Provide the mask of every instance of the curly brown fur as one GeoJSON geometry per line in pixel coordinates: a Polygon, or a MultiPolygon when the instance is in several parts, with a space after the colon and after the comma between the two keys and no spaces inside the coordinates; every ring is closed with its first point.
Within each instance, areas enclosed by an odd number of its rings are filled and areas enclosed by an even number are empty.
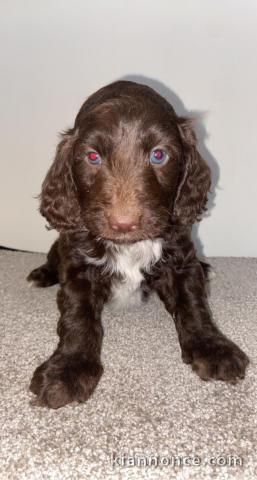
{"type": "Polygon", "coordinates": [[[103,335],[100,315],[107,301],[129,300],[129,292],[140,293],[145,297],[155,290],[175,321],[184,361],[189,364],[204,381],[212,378],[234,383],[244,376],[248,358],[235,344],[224,336],[214,324],[208,304],[206,290],[208,265],[199,261],[191,239],[191,225],[200,218],[206,207],[207,195],[211,184],[209,168],[196,149],[196,139],[189,120],[178,117],[169,103],[150,88],[136,83],[120,81],[103,88],[94,94],[83,104],[71,129],[64,134],[58,146],[55,159],[42,186],[40,210],[50,225],[61,233],[49,253],[46,264],[30,273],[28,280],[42,287],[60,283],[57,302],[60,313],[58,325],[59,344],[50,358],[35,370],[30,387],[35,396],[34,404],[58,408],[74,400],[83,402],[92,394],[103,372],[100,355],[103,335]],[[150,163],[149,159],[156,147],[165,152],[165,162],[158,164],[150,163]],[[101,164],[91,164],[88,154],[93,151],[100,155],[101,164]]]}

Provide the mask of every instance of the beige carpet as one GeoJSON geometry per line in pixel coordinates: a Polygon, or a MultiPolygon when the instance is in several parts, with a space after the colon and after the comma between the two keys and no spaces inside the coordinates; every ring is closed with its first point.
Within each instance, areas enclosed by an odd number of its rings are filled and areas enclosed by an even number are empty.
{"type": "Polygon", "coordinates": [[[1,352],[1,437],[0,478],[4,480],[49,479],[53,480],[118,479],[237,479],[252,480],[257,478],[257,461],[256,456],[257,438],[256,425],[257,373],[256,369],[257,341],[257,259],[211,259],[217,275],[212,281],[211,303],[216,320],[222,330],[240,345],[250,357],[251,363],[245,380],[237,386],[226,385],[221,382],[204,383],[181,361],[179,345],[173,322],[157,299],[153,298],[144,307],[122,314],[106,311],[104,315],[105,338],[103,348],[104,375],[92,398],[85,404],[72,404],[56,411],[30,407],[31,394],[27,390],[34,368],[51,354],[57,340],[56,333],[57,309],[55,303],[57,286],[43,290],[30,287],[24,280],[30,270],[41,264],[44,259],[44,255],[4,251],[0,251],[0,284],[2,333],[1,352]]]}

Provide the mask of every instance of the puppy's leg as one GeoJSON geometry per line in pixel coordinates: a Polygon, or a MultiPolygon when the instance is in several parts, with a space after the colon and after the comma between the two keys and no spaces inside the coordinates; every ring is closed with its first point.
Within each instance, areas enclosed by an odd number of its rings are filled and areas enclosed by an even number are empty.
{"type": "Polygon", "coordinates": [[[215,379],[235,383],[245,375],[245,371],[249,361],[245,353],[234,343],[223,335],[213,323],[211,313],[207,302],[207,298],[205,286],[206,280],[201,264],[196,259],[193,263],[182,270],[166,276],[166,281],[160,282],[158,289],[159,296],[163,301],[168,311],[174,315],[176,327],[182,351],[183,362],[191,364],[193,369],[199,376],[203,380],[215,379]],[[169,295],[169,290],[174,295],[169,295]]]}
{"type": "Polygon", "coordinates": [[[58,325],[57,332],[60,338],[57,348],[50,358],[35,370],[29,389],[37,396],[33,404],[56,409],[74,400],[81,402],[87,400],[94,390],[103,372],[103,368],[101,364],[100,355],[103,333],[101,322],[101,313],[104,303],[106,287],[102,285],[97,291],[87,279],[75,278],[68,282],[59,290],[57,298],[58,306],[61,314],[58,325]]]}
{"type": "Polygon", "coordinates": [[[201,266],[203,270],[205,277],[207,281],[210,279],[211,267],[211,265],[210,264],[203,261],[200,261],[201,266]]]}
{"type": "Polygon", "coordinates": [[[31,271],[27,278],[27,281],[33,282],[35,286],[40,287],[47,287],[59,283],[58,274],[58,266],[60,261],[59,257],[58,248],[58,239],[52,246],[47,256],[47,262],[39,267],[31,271]]]}

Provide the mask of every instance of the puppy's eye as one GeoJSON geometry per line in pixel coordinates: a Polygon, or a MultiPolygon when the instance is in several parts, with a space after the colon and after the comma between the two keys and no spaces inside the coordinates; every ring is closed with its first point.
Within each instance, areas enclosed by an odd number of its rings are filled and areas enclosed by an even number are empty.
{"type": "Polygon", "coordinates": [[[168,157],[167,153],[163,150],[158,148],[159,149],[155,149],[151,152],[150,159],[150,163],[155,165],[162,164],[166,161],[168,157]]]}
{"type": "Polygon", "coordinates": [[[93,151],[89,152],[86,153],[88,154],[86,154],[88,162],[92,165],[100,165],[102,161],[101,157],[97,152],[93,151]]]}

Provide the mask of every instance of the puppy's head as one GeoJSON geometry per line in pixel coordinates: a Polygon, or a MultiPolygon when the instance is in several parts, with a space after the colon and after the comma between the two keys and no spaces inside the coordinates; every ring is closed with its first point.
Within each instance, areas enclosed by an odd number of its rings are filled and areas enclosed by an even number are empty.
{"type": "Polygon", "coordinates": [[[170,228],[171,224],[190,225],[197,220],[204,209],[210,184],[210,171],[196,149],[196,139],[188,120],[177,116],[168,102],[149,87],[130,82],[120,81],[103,88],[90,97],[83,105],[76,118],[74,128],[64,134],[58,146],[55,159],[47,175],[42,187],[40,211],[52,227],[62,232],[68,231],[87,230],[94,236],[119,242],[129,242],[162,236],[170,228]]]}

